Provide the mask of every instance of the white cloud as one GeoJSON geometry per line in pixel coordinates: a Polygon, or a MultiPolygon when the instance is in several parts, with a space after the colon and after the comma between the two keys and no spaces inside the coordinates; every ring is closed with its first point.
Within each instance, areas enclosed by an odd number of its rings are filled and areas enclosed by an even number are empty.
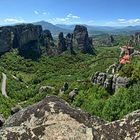
{"type": "Polygon", "coordinates": [[[33,12],[37,15],[39,15],[39,12],[36,10],[33,12]]]}
{"type": "Polygon", "coordinates": [[[112,26],[131,26],[129,25],[133,26],[138,25],[140,24],[140,19],[139,18],[135,19],[127,19],[120,18],[120,19],[115,20],[117,21],[110,21],[105,23],[105,25],[112,26]]]}
{"type": "Polygon", "coordinates": [[[118,21],[122,22],[126,20],[124,19],[118,19],[118,21]]]}
{"type": "Polygon", "coordinates": [[[67,15],[68,18],[79,19],[81,17],[74,15],[72,15],[71,13],[67,15]]]}
{"type": "Polygon", "coordinates": [[[55,18],[49,19],[49,23],[50,22],[54,24],[73,24],[77,23],[78,25],[79,21],[76,21],[80,19],[80,17],[78,16],[72,15],[71,13],[67,15],[66,16],[66,17],[61,18],[57,17],[55,18]]]}
{"type": "Polygon", "coordinates": [[[2,22],[9,23],[22,23],[26,21],[21,18],[7,18],[2,20],[4,21],[2,22]]]}

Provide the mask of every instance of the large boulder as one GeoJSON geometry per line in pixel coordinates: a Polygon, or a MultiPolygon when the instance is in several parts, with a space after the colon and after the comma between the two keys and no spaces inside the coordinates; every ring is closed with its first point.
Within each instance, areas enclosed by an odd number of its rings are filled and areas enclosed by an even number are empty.
{"type": "Polygon", "coordinates": [[[81,25],[76,25],[74,31],[74,38],[76,46],[81,50],[81,52],[85,53],[94,54],[94,52],[92,48],[91,41],[88,35],[88,32],[86,27],[81,25]]]}
{"type": "Polygon", "coordinates": [[[11,27],[6,26],[4,27],[0,27],[0,55],[4,54],[6,52],[10,51],[13,46],[13,42],[14,34],[11,29],[11,27]]]}
{"type": "Polygon", "coordinates": [[[52,140],[69,139],[82,140],[80,139],[87,140],[87,139],[91,140],[93,139],[92,128],[94,126],[98,126],[105,123],[106,122],[102,120],[97,117],[93,117],[90,115],[80,110],[75,109],[71,107],[64,101],[55,96],[49,96],[40,102],[25,109],[20,111],[12,116],[12,117],[8,119],[5,125],[1,131],[0,129],[0,139],[14,140],[18,139],[23,140],[31,139],[29,140],[52,140]]]}
{"type": "Polygon", "coordinates": [[[69,93],[69,96],[72,102],[74,99],[78,94],[78,89],[76,88],[69,93]]]}
{"type": "Polygon", "coordinates": [[[120,77],[120,76],[116,78],[115,86],[115,90],[116,90],[121,87],[125,87],[125,88],[129,86],[131,82],[130,78],[124,77],[120,77]]]}
{"type": "Polygon", "coordinates": [[[60,140],[64,139],[69,140],[71,139],[76,140],[138,140],[140,137],[140,110],[134,112],[128,115],[124,118],[122,120],[118,120],[110,123],[106,122],[99,118],[94,116],[92,116],[79,109],[76,109],[71,107],[63,100],[55,96],[50,96],[48,97],[36,104],[22,110],[12,116],[8,119],[4,125],[0,130],[0,139],[3,140],[28,140],[26,139],[33,140],[60,140]]]}

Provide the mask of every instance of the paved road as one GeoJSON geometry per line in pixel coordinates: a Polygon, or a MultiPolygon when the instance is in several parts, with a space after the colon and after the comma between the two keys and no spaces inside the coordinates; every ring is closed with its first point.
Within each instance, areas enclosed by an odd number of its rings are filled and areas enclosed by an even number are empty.
{"type": "Polygon", "coordinates": [[[6,97],[7,99],[8,97],[6,91],[6,82],[7,78],[6,74],[2,73],[2,80],[1,89],[2,95],[6,97]]]}

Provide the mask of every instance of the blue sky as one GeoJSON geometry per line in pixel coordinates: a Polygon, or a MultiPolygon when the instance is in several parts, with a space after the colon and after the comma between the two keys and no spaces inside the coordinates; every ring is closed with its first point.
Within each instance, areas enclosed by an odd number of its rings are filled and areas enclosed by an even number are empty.
{"type": "Polygon", "coordinates": [[[11,24],[15,23],[32,22],[43,20],[50,22],[54,24],[82,24],[110,26],[119,26],[136,25],[140,25],[140,0],[0,0],[0,25],[4,25],[11,24]]]}

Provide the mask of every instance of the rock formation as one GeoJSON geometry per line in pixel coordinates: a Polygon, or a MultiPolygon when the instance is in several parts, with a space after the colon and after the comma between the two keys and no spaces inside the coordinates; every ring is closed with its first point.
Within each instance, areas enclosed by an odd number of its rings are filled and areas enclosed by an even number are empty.
{"type": "Polygon", "coordinates": [[[127,115],[126,117],[121,120],[116,121],[109,123],[104,124],[94,128],[93,130],[93,134],[94,136],[93,140],[95,139],[96,140],[139,140],[140,138],[140,110],[136,111],[135,111],[127,115]]]}
{"type": "Polygon", "coordinates": [[[19,52],[19,54],[25,57],[25,58],[29,58],[33,59],[39,57],[41,53],[40,54],[39,41],[42,31],[42,27],[38,25],[28,24],[23,24],[21,25],[11,26],[1,27],[0,30],[0,54],[2,54],[6,52],[10,51],[10,49],[14,48],[18,48],[19,52]]]}
{"type": "Polygon", "coordinates": [[[51,32],[48,30],[44,30],[42,33],[41,37],[40,42],[43,47],[41,48],[45,48],[45,50],[43,49],[42,53],[44,53],[48,55],[53,55],[57,54],[57,49],[54,43],[54,42],[51,32]]]}
{"type": "Polygon", "coordinates": [[[64,101],[60,99],[55,96],[51,96],[46,98],[40,102],[23,110],[20,111],[7,120],[2,130],[0,130],[0,139],[17,140],[15,139],[25,140],[29,139],[32,140],[37,139],[35,140],[55,139],[53,140],[66,139],[93,139],[92,130],[92,126],[97,126],[105,123],[103,121],[97,117],[93,117],[90,115],[80,110],[75,110],[77,109],[72,108],[64,101]]]}
{"type": "Polygon", "coordinates": [[[66,45],[67,49],[70,53],[71,54],[75,54],[74,50],[73,49],[73,34],[68,33],[66,36],[66,45]]]}
{"type": "Polygon", "coordinates": [[[40,57],[41,53],[41,51],[46,54],[49,55],[53,55],[60,54],[67,50],[71,53],[69,54],[76,54],[73,48],[73,46],[77,47],[78,48],[84,53],[95,54],[94,48],[92,46],[92,38],[89,38],[87,29],[85,26],[77,25],[76,25],[74,30],[74,34],[68,33],[65,40],[64,36],[62,32],[59,35],[58,39],[58,43],[56,46],[55,44],[52,36],[50,31],[49,30],[45,30],[43,31],[41,26],[40,25],[26,24],[22,24],[20,25],[10,26],[0,27],[0,55],[5,53],[9,51],[13,48],[17,48],[19,52],[20,55],[26,58],[32,59],[36,59],[40,57]],[[73,37],[74,35],[74,39],[73,37]],[[75,45],[74,43],[75,41],[75,45]],[[41,45],[41,49],[40,47],[41,45]]]}
{"type": "Polygon", "coordinates": [[[59,36],[58,37],[58,53],[60,54],[67,50],[66,43],[63,33],[64,32],[60,32],[59,36]]]}
{"type": "Polygon", "coordinates": [[[4,54],[6,52],[10,51],[11,47],[12,49],[13,44],[13,40],[14,36],[13,32],[12,32],[10,27],[6,26],[7,27],[0,27],[0,55],[4,54]]]}
{"type": "Polygon", "coordinates": [[[118,140],[124,140],[126,139],[135,140],[140,138],[140,110],[134,112],[128,115],[124,118],[121,120],[116,121],[109,123],[104,121],[97,117],[89,115],[89,114],[82,111],[83,110],[73,108],[71,107],[64,101],[55,96],[48,96],[43,100],[38,103],[20,111],[9,118],[4,125],[0,130],[0,139],[3,140],[7,139],[8,140],[17,140],[15,139],[26,140],[28,139],[33,140],[44,140],[48,139],[53,140],[67,139],[67,140],[71,139],[76,140],[113,140],[111,139],[118,140]]]}
{"type": "Polygon", "coordinates": [[[85,53],[94,54],[94,52],[92,48],[91,42],[89,38],[87,28],[84,26],[80,25],[76,25],[74,31],[74,39],[76,43],[75,43],[77,47],[81,50],[81,52],[85,53]]]}
{"type": "Polygon", "coordinates": [[[96,72],[91,78],[91,80],[94,84],[98,84],[106,88],[109,92],[113,92],[117,90],[118,88],[122,87],[126,87],[130,86],[131,81],[130,79],[126,77],[122,77],[115,75],[104,73],[100,72],[96,72]]]}
{"type": "Polygon", "coordinates": [[[16,38],[17,42],[16,44],[18,44],[17,47],[18,45],[19,54],[25,57],[26,58],[36,59],[37,58],[41,55],[39,44],[39,40],[42,32],[42,27],[38,25],[26,24],[22,24],[24,25],[18,25],[14,27],[15,29],[16,38]]]}
{"type": "Polygon", "coordinates": [[[78,96],[78,89],[76,88],[70,92],[69,95],[70,99],[73,101],[76,96],[77,94],[78,96]]]}

